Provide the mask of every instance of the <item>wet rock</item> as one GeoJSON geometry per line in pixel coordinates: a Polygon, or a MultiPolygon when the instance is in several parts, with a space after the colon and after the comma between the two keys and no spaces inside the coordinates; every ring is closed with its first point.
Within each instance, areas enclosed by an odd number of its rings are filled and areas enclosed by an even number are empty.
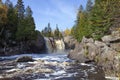
{"type": "Polygon", "coordinates": [[[34,73],[53,73],[54,71],[55,70],[49,69],[39,69],[34,73]]]}
{"type": "Polygon", "coordinates": [[[65,66],[69,66],[71,64],[68,62],[63,62],[62,65],[65,66]]]}
{"type": "Polygon", "coordinates": [[[18,57],[16,60],[16,62],[25,62],[34,61],[31,56],[20,56],[22,57],[18,57]]]}

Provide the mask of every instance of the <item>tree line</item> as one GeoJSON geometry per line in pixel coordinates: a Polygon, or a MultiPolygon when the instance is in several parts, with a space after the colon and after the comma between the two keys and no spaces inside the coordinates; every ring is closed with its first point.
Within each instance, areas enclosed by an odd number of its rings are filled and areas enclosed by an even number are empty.
{"type": "Polygon", "coordinates": [[[31,6],[27,6],[27,8],[25,8],[22,0],[18,0],[16,5],[14,6],[10,0],[6,0],[4,4],[2,1],[3,0],[0,0],[0,48],[3,48],[7,46],[8,47],[16,45],[21,42],[25,42],[36,39],[38,33],[39,32],[35,30],[35,26],[34,19],[32,16],[33,13],[30,7],[31,6]]]}
{"type": "Polygon", "coordinates": [[[58,39],[64,38],[63,37],[62,32],[59,30],[58,25],[57,23],[56,25],[56,29],[54,30],[53,31],[50,25],[50,23],[48,23],[48,26],[44,28],[41,32],[42,35],[46,37],[52,37],[58,39]]]}
{"type": "Polygon", "coordinates": [[[75,21],[75,25],[73,27],[71,31],[72,35],[79,41],[81,41],[84,35],[86,37],[91,37],[97,40],[100,40],[103,36],[111,33],[111,30],[119,28],[120,26],[119,19],[120,21],[120,1],[118,0],[94,0],[94,3],[92,0],[88,0],[86,6],[85,10],[81,4],[78,10],[77,16],[77,20],[75,21]]]}

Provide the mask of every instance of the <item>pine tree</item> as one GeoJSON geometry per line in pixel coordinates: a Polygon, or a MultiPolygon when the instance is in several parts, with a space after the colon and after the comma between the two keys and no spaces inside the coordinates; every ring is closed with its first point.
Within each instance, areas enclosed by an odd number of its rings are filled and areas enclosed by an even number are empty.
{"type": "Polygon", "coordinates": [[[25,10],[23,3],[23,1],[22,0],[18,0],[17,3],[16,7],[18,15],[19,18],[22,19],[24,18],[24,14],[25,10]]]}
{"type": "Polygon", "coordinates": [[[86,6],[86,11],[89,12],[91,11],[93,7],[93,3],[92,0],[88,0],[86,6]]]}
{"type": "Polygon", "coordinates": [[[22,41],[26,41],[31,40],[36,38],[35,35],[36,34],[35,29],[35,25],[34,20],[32,16],[32,11],[30,7],[28,6],[26,9],[26,16],[23,20],[19,20],[22,22],[18,24],[18,27],[16,35],[17,36],[17,40],[22,41]]]}
{"type": "Polygon", "coordinates": [[[49,25],[42,30],[42,35],[46,37],[53,37],[52,30],[50,24],[50,23],[47,24],[49,25]]]}
{"type": "Polygon", "coordinates": [[[52,30],[50,26],[50,23],[48,23],[48,36],[51,37],[52,37],[52,30]]]}
{"type": "Polygon", "coordinates": [[[7,26],[6,30],[8,30],[11,35],[11,37],[10,38],[15,40],[15,35],[17,28],[18,18],[15,10],[11,1],[10,0],[6,0],[5,2],[5,6],[6,5],[8,9],[7,14],[7,18],[8,18],[6,26],[7,26]]]}
{"type": "Polygon", "coordinates": [[[109,13],[107,12],[108,8],[107,5],[108,7],[107,1],[103,1],[105,0],[101,1],[97,0],[95,2],[95,4],[92,11],[91,12],[91,16],[90,20],[91,24],[90,23],[91,27],[92,31],[93,29],[92,37],[95,39],[99,39],[106,34],[110,33],[109,32],[109,28],[111,24],[110,20],[111,14],[113,12],[109,13]]]}
{"type": "Polygon", "coordinates": [[[5,4],[8,8],[13,7],[13,5],[11,1],[10,0],[6,0],[5,3],[5,4]]]}
{"type": "Polygon", "coordinates": [[[58,24],[56,24],[56,28],[54,32],[54,37],[57,38],[62,38],[62,33],[59,31],[58,24]]]}
{"type": "Polygon", "coordinates": [[[27,6],[25,13],[25,17],[31,17],[33,13],[30,7],[31,6],[27,6]]]}

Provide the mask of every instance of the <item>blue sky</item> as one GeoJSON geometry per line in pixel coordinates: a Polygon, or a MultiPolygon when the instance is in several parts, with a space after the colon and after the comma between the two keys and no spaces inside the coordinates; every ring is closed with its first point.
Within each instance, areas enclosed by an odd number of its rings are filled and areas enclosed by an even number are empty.
{"type": "MultiPolygon", "coordinates": [[[[33,12],[33,16],[35,21],[36,27],[36,29],[42,31],[40,30],[44,29],[45,25],[46,27],[49,22],[50,22],[52,29],[55,29],[56,28],[56,24],[58,24],[59,29],[62,31],[66,29],[66,28],[70,28],[74,25],[74,21],[76,20],[77,9],[79,8],[80,4],[82,4],[84,8],[87,2],[87,0],[23,0],[25,7],[29,5],[31,8],[33,12]]],[[[9,0],[13,2],[13,4],[16,4],[17,2],[17,0],[9,0]]],[[[4,1],[6,0],[2,0],[4,1]]]]}

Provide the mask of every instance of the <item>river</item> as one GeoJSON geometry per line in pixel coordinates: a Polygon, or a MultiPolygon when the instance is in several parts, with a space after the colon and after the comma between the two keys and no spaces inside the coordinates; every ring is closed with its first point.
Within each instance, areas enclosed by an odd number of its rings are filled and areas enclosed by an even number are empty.
{"type": "Polygon", "coordinates": [[[102,80],[106,79],[104,77],[103,78],[104,74],[102,74],[102,70],[97,66],[93,63],[89,64],[75,62],[74,60],[69,60],[71,59],[67,58],[67,54],[57,53],[58,54],[52,53],[54,54],[27,54],[17,55],[6,57],[7,56],[0,57],[0,80],[102,80]],[[32,58],[36,61],[30,62],[15,62],[15,59],[21,56],[32,56],[32,58]]]}

